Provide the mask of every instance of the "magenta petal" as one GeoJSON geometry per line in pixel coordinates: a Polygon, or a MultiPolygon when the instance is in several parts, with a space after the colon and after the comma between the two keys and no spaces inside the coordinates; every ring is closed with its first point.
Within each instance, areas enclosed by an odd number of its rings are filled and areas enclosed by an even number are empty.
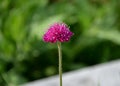
{"type": "Polygon", "coordinates": [[[73,34],[69,29],[67,25],[63,23],[56,23],[52,25],[44,35],[43,38],[44,41],[47,42],[56,43],[57,41],[61,42],[65,42],[70,40],[71,36],[73,36],[73,34]]]}

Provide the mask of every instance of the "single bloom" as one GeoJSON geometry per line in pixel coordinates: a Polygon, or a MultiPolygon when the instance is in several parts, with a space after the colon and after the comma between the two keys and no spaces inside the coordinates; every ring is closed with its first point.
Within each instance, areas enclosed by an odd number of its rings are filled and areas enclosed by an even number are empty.
{"type": "Polygon", "coordinates": [[[50,27],[46,33],[44,34],[43,39],[45,42],[49,42],[53,43],[60,42],[66,42],[70,40],[71,36],[73,36],[73,33],[70,31],[68,26],[64,23],[55,23],[51,26],[50,27]]]}

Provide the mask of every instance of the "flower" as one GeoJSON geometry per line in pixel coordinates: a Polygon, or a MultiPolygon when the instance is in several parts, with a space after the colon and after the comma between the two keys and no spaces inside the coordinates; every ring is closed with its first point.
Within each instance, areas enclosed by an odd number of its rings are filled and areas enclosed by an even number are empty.
{"type": "Polygon", "coordinates": [[[71,37],[73,34],[69,29],[69,27],[64,23],[54,23],[48,30],[44,35],[43,38],[44,41],[47,42],[55,43],[59,41],[60,42],[65,42],[69,41],[71,37]]]}

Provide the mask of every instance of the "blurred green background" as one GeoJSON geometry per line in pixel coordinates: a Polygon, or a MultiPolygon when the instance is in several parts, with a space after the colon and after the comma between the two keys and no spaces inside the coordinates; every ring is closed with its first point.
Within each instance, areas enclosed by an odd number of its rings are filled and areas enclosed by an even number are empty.
{"type": "Polygon", "coordinates": [[[62,21],[66,23],[70,26],[70,30],[74,32],[75,35],[72,38],[68,43],[62,43],[63,51],[63,71],[65,72],[101,63],[106,62],[117,59],[119,59],[120,55],[120,0],[0,0],[0,86],[14,86],[42,78],[58,74],[58,53],[56,44],[44,43],[42,37],[44,33],[51,23],[62,21]]]}

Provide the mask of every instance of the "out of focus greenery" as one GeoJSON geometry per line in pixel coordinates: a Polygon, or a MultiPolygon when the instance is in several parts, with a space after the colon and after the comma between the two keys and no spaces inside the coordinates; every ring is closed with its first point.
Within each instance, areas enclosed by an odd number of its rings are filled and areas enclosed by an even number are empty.
{"type": "Polygon", "coordinates": [[[15,86],[19,84],[22,84],[26,82],[38,79],[57,74],[58,72],[58,59],[57,48],[56,44],[44,43],[42,40],[42,36],[51,23],[62,21],[66,23],[70,26],[70,30],[74,32],[75,35],[72,38],[70,42],[62,44],[63,50],[63,71],[66,72],[72,70],[78,69],[87,66],[89,66],[105,62],[116,59],[119,59],[120,55],[120,0],[0,0],[0,86],[15,86]]]}

